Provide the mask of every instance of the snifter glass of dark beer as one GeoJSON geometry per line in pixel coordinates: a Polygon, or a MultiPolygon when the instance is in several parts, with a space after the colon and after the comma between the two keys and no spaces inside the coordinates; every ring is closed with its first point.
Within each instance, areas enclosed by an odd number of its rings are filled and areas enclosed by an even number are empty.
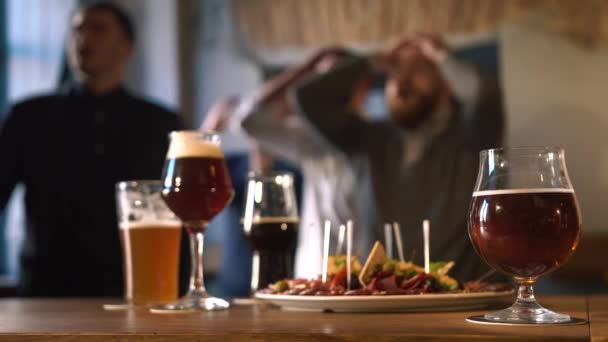
{"type": "Polygon", "coordinates": [[[243,220],[244,235],[253,252],[251,287],[252,292],[266,287],[270,284],[286,278],[292,278],[299,220],[297,202],[294,191],[294,181],[292,173],[282,172],[262,175],[250,174],[248,180],[247,190],[243,220]]]}
{"type": "Polygon", "coordinates": [[[165,204],[161,197],[161,182],[157,180],[134,180],[116,183],[116,194],[119,229],[123,255],[123,266],[125,285],[125,299],[128,306],[147,306],[172,302],[176,300],[178,295],[178,271],[181,230],[181,222],[165,204]]]}
{"type": "Polygon", "coordinates": [[[491,267],[514,278],[518,286],[516,301],[510,308],[484,315],[485,320],[497,323],[540,324],[573,323],[573,319],[569,315],[553,312],[539,305],[534,297],[533,286],[537,279],[561,266],[576,249],[581,232],[582,224],[579,206],[567,172],[564,150],[556,147],[500,148],[481,151],[479,172],[470,207],[469,220],[469,236],[478,255],[491,267]]]}
{"type": "Polygon", "coordinates": [[[209,222],[213,218],[228,205],[234,194],[232,184],[220,145],[220,139],[217,133],[211,132],[189,131],[175,131],[170,134],[170,145],[168,150],[162,177],[163,185],[162,196],[167,205],[181,220],[189,236],[192,265],[189,289],[186,295],[180,298],[177,302],[153,308],[152,312],[173,311],[206,311],[224,309],[229,308],[229,303],[222,299],[209,296],[204,285],[202,259],[204,234],[209,222]]]}

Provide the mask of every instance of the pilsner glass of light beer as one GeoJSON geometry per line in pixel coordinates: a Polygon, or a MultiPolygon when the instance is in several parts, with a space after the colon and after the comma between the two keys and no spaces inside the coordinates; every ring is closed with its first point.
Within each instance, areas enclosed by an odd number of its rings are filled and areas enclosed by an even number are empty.
{"type": "Polygon", "coordinates": [[[180,218],[189,237],[192,265],[189,289],[186,295],[175,302],[153,308],[151,312],[182,311],[200,311],[226,309],[230,306],[225,300],[209,296],[204,285],[202,257],[204,233],[211,219],[226,207],[232,199],[234,194],[233,187],[220,145],[220,139],[218,134],[214,132],[186,131],[175,131],[170,134],[170,144],[166,159],[162,178],[163,182],[162,197],[169,208],[180,218]]]}
{"type": "Polygon", "coordinates": [[[181,230],[181,222],[165,204],[161,197],[161,182],[157,180],[135,180],[116,183],[116,191],[119,227],[123,256],[123,267],[125,283],[125,300],[129,306],[147,306],[173,302],[178,296],[178,271],[181,230]]]}

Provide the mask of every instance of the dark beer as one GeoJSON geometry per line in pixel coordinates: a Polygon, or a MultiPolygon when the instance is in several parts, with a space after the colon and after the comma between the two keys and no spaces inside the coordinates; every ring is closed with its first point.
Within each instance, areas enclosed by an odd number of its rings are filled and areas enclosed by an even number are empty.
{"type": "Polygon", "coordinates": [[[233,195],[233,189],[228,170],[219,146],[207,142],[194,140],[190,141],[186,140],[181,144],[172,145],[168,153],[166,161],[162,195],[169,208],[184,222],[186,229],[194,229],[195,226],[199,229],[205,229],[200,225],[193,225],[189,222],[208,222],[227,206],[233,195]]]}
{"type": "Polygon", "coordinates": [[[471,205],[469,224],[469,233],[476,251],[488,264],[498,270],[515,277],[538,277],[559,267],[576,249],[581,231],[581,218],[573,191],[565,189],[515,189],[512,190],[482,191],[474,193],[471,205]]]}
{"type": "Polygon", "coordinates": [[[209,221],[225,208],[233,196],[233,190],[226,165],[223,159],[202,157],[188,157],[167,160],[167,174],[164,178],[165,184],[163,191],[163,197],[169,208],[185,223],[195,221],[209,221]]]}
{"type": "Polygon", "coordinates": [[[233,188],[221,148],[218,134],[211,132],[187,131],[173,131],[170,135],[171,140],[167,154],[162,177],[163,186],[161,194],[166,204],[176,216],[180,218],[189,237],[192,265],[188,292],[176,302],[153,309],[157,312],[194,311],[207,311],[227,309],[230,305],[227,301],[210,296],[206,291],[204,283],[202,253],[203,249],[204,233],[210,220],[226,207],[233,197],[233,188]]]}
{"type": "Polygon", "coordinates": [[[289,278],[293,277],[293,268],[298,232],[298,227],[299,219],[296,217],[257,217],[252,220],[250,230],[246,226],[244,230],[246,240],[254,251],[254,268],[253,272],[257,272],[257,280],[254,274],[252,284],[252,290],[264,288],[270,284],[285,278],[289,278]]]}

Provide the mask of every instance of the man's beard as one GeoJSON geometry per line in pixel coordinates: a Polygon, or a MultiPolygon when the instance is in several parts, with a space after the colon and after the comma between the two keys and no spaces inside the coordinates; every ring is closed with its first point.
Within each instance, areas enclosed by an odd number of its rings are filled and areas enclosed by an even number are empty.
{"type": "Polygon", "coordinates": [[[424,95],[418,95],[415,103],[410,106],[410,108],[404,109],[401,114],[397,113],[393,114],[393,120],[400,126],[406,129],[411,130],[418,128],[423,123],[433,114],[438,104],[439,95],[437,91],[432,94],[424,95]],[[408,113],[402,113],[406,111],[408,113]]]}

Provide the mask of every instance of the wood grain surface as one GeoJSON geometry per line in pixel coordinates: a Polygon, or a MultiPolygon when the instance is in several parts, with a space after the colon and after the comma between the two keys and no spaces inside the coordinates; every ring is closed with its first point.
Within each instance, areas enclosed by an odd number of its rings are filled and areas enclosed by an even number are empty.
{"type": "MultiPolygon", "coordinates": [[[[606,307],[608,296],[597,297],[598,309],[592,315],[592,326],[595,315],[600,325],[590,330],[590,325],[530,327],[508,327],[472,324],[465,321],[466,316],[481,314],[488,310],[426,313],[387,313],[363,314],[288,312],[266,305],[235,305],[230,310],[217,312],[181,314],[152,314],[144,310],[122,311],[104,311],[101,306],[109,300],[80,298],[74,299],[0,299],[0,341],[317,341],[321,340],[340,341],[363,341],[372,340],[376,342],[413,340],[420,341],[462,341],[481,340],[504,341],[589,341],[591,332],[599,338],[606,335],[608,321],[606,307]]],[[[549,308],[578,317],[588,319],[587,309],[588,301],[586,297],[540,297],[541,303],[549,308]]]]}
{"type": "Polygon", "coordinates": [[[598,295],[589,297],[589,310],[590,322],[593,322],[590,326],[590,330],[591,340],[595,342],[604,341],[604,342],[608,341],[608,295],[598,295]]]}

